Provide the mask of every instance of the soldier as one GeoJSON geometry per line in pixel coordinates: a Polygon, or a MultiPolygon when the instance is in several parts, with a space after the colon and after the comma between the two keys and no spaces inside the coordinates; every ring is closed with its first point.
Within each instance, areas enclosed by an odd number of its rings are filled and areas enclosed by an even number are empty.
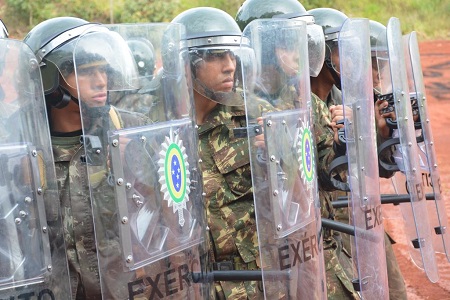
{"type": "MultiPolygon", "coordinates": [[[[324,125],[333,129],[335,136],[342,125],[336,124],[343,119],[343,111],[342,106],[336,104],[340,102],[341,94],[340,90],[341,82],[339,66],[339,53],[337,40],[340,28],[348,17],[341,12],[333,9],[325,8],[318,8],[309,11],[315,18],[317,23],[323,27],[326,38],[326,53],[324,65],[319,75],[315,78],[311,77],[311,85],[313,93],[315,93],[329,109],[331,116],[324,125]]],[[[391,245],[391,240],[387,234],[385,234],[385,245],[387,265],[389,289],[389,294],[392,299],[402,299],[406,297],[406,290],[402,276],[391,245]]],[[[386,130],[388,130],[385,119],[393,116],[390,114],[382,114],[379,112],[388,106],[388,102],[380,100],[375,103],[375,116],[377,133],[377,138],[381,143],[386,137],[386,130]]],[[[345,210],[337,210],[337,218],[348,223],[348,212],[345,210]]],[[[344,245],[348,254],[350,242],[347,235],[344,235],[344,245]]],[[[385,177],[391,177],[393,172],[380,172],[380,176],[385,177]]],[[[341,175],[339,180],[345,181],[344,175],[341,175]]]]}
{"type": "MultiPolygon", "coordinates": [[[[213,270],[254,270],[260,268],[259,261],[258,239],[256,230],[254,202],[250,170],[248,141],[246,137],[235,137],[232,129],[246,126],[246,120],[242,87],[242,77],[241,66],[247,67],[251,61],[251,52],[240,50],[241,31],[233,18],[224,12],[214,8],[200,7],[187,10],[173,19],[172,23],[182,23],[186,28],[186,40],[190,58],[199,141],[199,153],[201,158],[208,223],[210,231],[213,270]]],[[[261,289],[256,281],[215,282],[215,294],[218,299],[257,299],[262,297],[261,289]]],[[[262,103],[261,108],[271,106],[266,103],[262,103]]]]}
{"type": "Polygon", "coordinates": [[[48,299],[70,299],[69,275],[62,222],[53,160],[40,73],[36,57],[29,47],[20,41],[7,38],[7,32],[3,28],[0,32],[5,35],[0,41],[0,122],[0,162],[1,166],[0,205],[0,266],[0,299],[15,299],[37,297],[48,299]]]}
{"type": "Polygon", "coordinates": [[[236,15],[236,21],[242,30],[253,20],[271,18],[291,19],[304,21],[307,23],[308,45],[308,55],[310,74],[312,76],[317,76],[323,65],[324,53],[324,38],[323,33],[320,27],[315,25],[314,18],[306,12],[306,10],[300,2],[292,0],[284,1],[274,1],[248,0],[243,2],[236,15]]]}
{"type": "MultiPolygon", "coordinates": [[[[385,26],[375,21],[371,20],[369,22],[370,36],[373,86],[375,105],[375,118],[377,133],[377,145],[381,146],[385,142],[392,137],[393,129],[391,124],[396,120],[395,112],[392,100],[388,101],[384,95],[386,94],[386,89],[391,88],[385,86],[386,78],[390,76],[389,69],[389,59],[387,51],[386,28],[385,26]]],[[[380,177],[386,178],[390,178],[396,173],[387,166],[390,165],[395,164],[392,154],[393,149],[390,148],[386,151],[379,151],[379,165],[380,177]]],[[[393,243],[395,242],[391,239],[390,239],[393,243]]]]}
{"type": "MultiPolygon", "coordinates": [[[[322,69],[324,57],[324,47],[323,32],[321,28],[317,31],[314,19],[298,1],[275,1],[247,0],[242,5],[237,14],[236,19],[241,29],[249,24],[252,20],[262,18],[286,18],[303,20],[307,21],[310,72],[311,78],[317,77],[322,69]]],[[[328,176],[328,165],[336,155],[337,151],[340,156],[345,150],[339,148],[337,135],[333,136],[332,132],[325,124],[331,120],[331,116],[325,104],[315,94],[311,95],[314,125],[314,132],[318,155],[317,162],[317,171],[319,182],[319,192],[322,218],[334,219],[335,213],[331,203],[332,198],[330,192],[334,187],[328,176]]],[[[340,261],[347,260],[345,267],[350,264],[349,258],[341,251],[342,245],[340,233],[335,231],[324,228],[322,233],[323,235],[326,272],[327,292],[329,299],[336,299],[359,298],[352,286],[351,280],[344,271],[340,261]]],[[[292,97],[286,91],[284,95],[280,94],[269,93],[270,97],[281,98],[292,97]]],[[[296,94],[294,85],[283,87],[283,90],[296,94]]],[[[268,80],[276,81],[276,76],[265,74],[263,71],[262,76],[268,75],[268,80]]]]}
{"type": "MultiPolygon", "coordinates": [[[[119,128],[125,124],[144,124],[149,121],[143,116],[138,116],[116,109],[108,104],[107,86],[112,81],[112,74],[108,64],[104,57],[86,55],[83,62],[79,60],[76,80],[73,53],[76,39],[93,24],[81,19],[69,17],[60,17],[47,20],[39,24],[28,33],[24,40],[34,52],[38,58],[41,69],[54,156],[62,209],[66,248],[67,248],[73,299],[101,299],[101,294],[96,243],[92,218],[92,211],[89,191],[87,183],[88,178],[85,151],[81,140],[82,130],[80,106],[87,112],[90,108],[95,108],[105,113],[97,116],[96,120],[106,120],[110,119],[109,126],[119,128]]],[[[98,177],[99,181],[105,181],[106,177],[98,177]]],[[[127,289],[123,286],[117,286],[117,289],[127,289]]]]}

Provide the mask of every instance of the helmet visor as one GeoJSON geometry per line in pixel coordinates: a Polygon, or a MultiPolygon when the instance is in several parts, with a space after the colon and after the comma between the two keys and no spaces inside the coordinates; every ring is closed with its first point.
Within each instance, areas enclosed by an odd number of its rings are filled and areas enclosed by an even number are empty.
{"type": "Polygon", "coordinates": [[[235,106],[244,105],[243,90],[243,81],[249,80],[243,76],[254,76],[254,55],[252,50],[246,47],[230,46],[229,47],[217,46],[218,47],[196,48],[191,48],[189,51],[193,81],[194,90],[198,93],[213,101],[229,106],[235,106]]]}
{"type": "Polygon", "coordinates": [[[308,50],[309,64],[310,76],[317,77],[323,65],[325,57],[325,40],[322,28],[318,25],[313,24],[309,24],[306,28],[307,28],[308,40],[308,50]]]}
{"type": "MultiPolygon", "coordinates": [[[[136,89],[138,86],[138,75],[136,63],[131,51],[126,42],[118,33],[110,31],[104,32],[94,32],[85,34],[79,38],[74,51],[74,57],[77,79],[82,76],[92,76],[96,74],[88,71],[97,69],[106,73],[107,77],[107,87],[108,91],[116,91],[136,89]]],[[[63,77],[66,74],[62,73],[63,77]]]]}
{"type": "MultiPolygon", "coordinates": [[[[107,90],[127,90],[135,88],[135,82],[138,76],[134,59],[126,43],[119,34],[109,31],[95,31],[86,33],[75,39],[70,41],[54,50],[50,54],[45,57],[46,63],[45,69],[50,72],[54,72],[58,71],[61,76],[67,85],[71,88],[77,89],[77,79],[89,77],[92,83],[99,74],[106,76],[107,84],[107,90]]],[[[49,80],[55,76],[48,76],[49,80]]],[[[44,87],[46,85],[44,75],[44,87]]],[[[51,86],[49,82],[48,86],[51,86]]]]}
{"type": "Polygon", "coordinates": [[[391,77],[388,58],[384,57],[380,57],[372,56],[372,71],[373,87],[375,94],[379,94],[384,95],[392,92],[391,77]]]}

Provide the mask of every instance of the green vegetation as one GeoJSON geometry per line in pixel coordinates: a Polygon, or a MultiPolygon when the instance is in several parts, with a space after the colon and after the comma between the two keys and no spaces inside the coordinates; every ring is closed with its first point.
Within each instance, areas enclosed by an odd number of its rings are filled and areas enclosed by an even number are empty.
{"type": "MultiPolygon", "coordinates": [[[[168,22],[179,13],[189,8],[201,6],[209,6],[219,8],[227,12],[234,17],[239,7],[244,0],[87,0],[55,0],[51,1],[45,0],[0,0],[0,15],[10,31],[12,37],[22,39],[33,26],[46,19],[58,16],[75,16],[91,21],[106,23],[168,22]]],[[[450,39],[450,1],[442,0],[348,0],[310,0],[300,2],[308,9],[319,7],[331,7],[342,11],[351,17],[363,17],[372,19],[386,24],[390,17],[394,16],[400,19],[404,32],[417,31],[421,40],[442,39],[450,39]]]]}
{"type": "Polygon", "coordinates": [[[400,19],[402,27],[404,33],[415,31],[417,32],[421,40],[440,39],[450,39],[450,23],[448,19],[450,16],[450,1],[442,0],[375,0],[362,0],[358,1],[352,0],[347,1],[343,0],[336,0],[334,8],[341,10],[351,17],[364,17],[372,19],[386,25],[390,17],[394,16],[400,19]]]}

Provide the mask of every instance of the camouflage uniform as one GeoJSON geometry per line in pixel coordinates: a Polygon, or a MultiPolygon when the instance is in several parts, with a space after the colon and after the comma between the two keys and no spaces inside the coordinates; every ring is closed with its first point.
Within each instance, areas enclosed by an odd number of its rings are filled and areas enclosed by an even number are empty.
{"type": "MultiPolygon", "coordinates": [[[[259,269],[259,256],[258,241],[252,184],[248,139],[234,137],[233,128],[246,127],[246,119],[244,107],[223,106],[219,103],[207,118],[206,122],[199,127],[199,154],[202,161],[202,170],[208,222],[211,236],[211,243],[215,268],[223,270],[220,265],[227,261],[232,264],[235,270],[250,270],[259,269]]],[[[215,282],[216,294],[219,299],[257,299],[264,298],[261,289],[256,281],[246,281],[242,282],[215,282]]]]}
{"type": "MultiPolygon", "coordinates": [[[[334,159],[335,155],[333,148],[334,137],[333,131],[329,125],[331,122],[331,116],[324,102],[315,95],[311,93],[311,100],[314,125],[313,125],[317,151],[318,155],[317,160],[317,173],[319,185],[319,194],[321,209],[321,218],[334,219],[334,209],[331,202],[333,198],[332,193],[334,187],[329,179],[328,168],[329,163],[334,159]]],[[[326,273],[327,291],[329,299],[359,299],[353,288],[351,281],[341,264],[341,260],[348,259],[346,265],[352,265],[348,255],[342,252],[342,245],[340,233],[327,229],[323,229],[323,235],[324,257],[326,273]]],[[[281,88],[277,93],[269,95],[260,93],[262,98],[271,98],[270,102],[278,108],[289,109],[297,108],[301,102],[296,101],[299,97],[298,88],[294,84],[290,84],[281,88]]]]}
{"type": "MultiPolygon", "coordinates": [[[[77,299],[101,299],[100,280],[99,276],[97,251],[115,251],[111,249],[97,249],[96,245],[92,215],[88,175],[85,161],[85,152],[79,135],[68,137],[52,133],[52,145],[55,163],[56,174],[62,210],[66,246],[69,265],[72,289],[72,298],[77,299]]],[[[122,111],[116,110],[121,125],[133,124],[140,125],[147,123],[146,118],[122,111]]],[[[104,175],[100,181],[107,181],[104,175]]],[[[115,287],[123,290],[128,287],[115,287]]],[[[113,221],[116,217],[108,216],[113,221]]]]}
{"type": "MultiPolygon", "coordinates": [[[[321,214],[322,218],[331,219],[335,219],[335,211],[332,205],[333,193],[334,188],[329,179],[329,176],[327,171],[329,163],[333,160],[335,155],[333,149],[334,136],[333,131],[329,125],[331,122],[331,116],[328,108],[323,101],[314,94],[311,94],[311,99],[314,118],[314,133],[316,141],[318,157],[317,161],[318,165],[319,194],[321,206],[321,214]]],[[[349,275],[350,273],[344,269],[351,267],[351,259],[342,249],[341,233],[335,231],[323,228],[323,234],[324,256],[325,260],[326,276],[328,299],[359,299],[359,297],[353,288],[349,275]]]]}
{"type": "MultiPolygon", "coordinates": [[[[392,245],[396,242],[391,238],[387,232],[385,232],[385,246],[387,270],[389,290],[389,295],[390,299],[407,299],[406,288],[402,274],[394,253],[392,245]]],[[[342,92],[334,85],[326,102],[327,108],[338,103],[342,103],[342,92]]],[[[336,210],[335,216],[338,221],[345,223],[349,223],[348,208],[341,208],[336,210]]],[[[350,255],[351,243],[351,237],[347,234],[342,234],[342,238],[344,251],[350,255]]],[[[380,171],[380,177],[389,178],[393,176],[394,172],[387,171],[381,168],[380,171]]],[[[346,196],[347,194],[342,191],[335,191],[333,199],[337,199],[338,196],[346,196]]],[[[377,145],[379,145],[386,140],[377,133],[377,145]]],[[[386,157],[382,157],[384,161],[392,161],[389,151],[386,151],[386,157]]]]}

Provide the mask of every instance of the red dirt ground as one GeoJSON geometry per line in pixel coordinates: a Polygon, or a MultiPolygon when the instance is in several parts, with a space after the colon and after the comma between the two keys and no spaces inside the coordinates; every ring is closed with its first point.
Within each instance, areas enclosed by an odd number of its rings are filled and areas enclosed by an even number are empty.
{"type": "MultiPolygon", "coordinates": [[[[428,100],[428,108],[434,139],[437,158],[440,171],[443,197],[446,203],[447,216],[450,216],[450,105],[450,40],[442,41],[422,42],[420,46],[421,60],[426,88],[426,93],[428,100]]],[[[424,273],[414,265],[409,256],[406,241],[403,232],[403,225],[401,220],[398,216],[399,212],[398,208],[391,205],[383,205],[383,213],[385,217],[384,223],[386,231],[391,234],[397,243],[393,247],[406,283],[408,294],[408,299],[414,300],[423,299],[450,299],[450,264],[443,254],[437,254],[438,265],[440,280],[433,284],[427,279],[424,273]]],[[[382,179],[381,186],[382,191],[389,184],[382,179]]]]}

